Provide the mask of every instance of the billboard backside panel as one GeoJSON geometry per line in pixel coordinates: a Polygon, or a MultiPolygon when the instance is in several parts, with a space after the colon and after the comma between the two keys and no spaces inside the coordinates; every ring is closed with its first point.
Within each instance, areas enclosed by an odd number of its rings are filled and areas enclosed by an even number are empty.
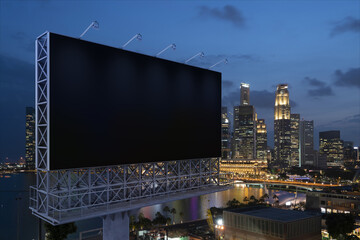
{"type": "Polygon", "coordinates": [[[201,158],[221,157],[221,73],[111,47],[50,33],[50,75],[49,80],[50,92],[49,96],[50,106],[50,170],[104,166],[201,158]]]}

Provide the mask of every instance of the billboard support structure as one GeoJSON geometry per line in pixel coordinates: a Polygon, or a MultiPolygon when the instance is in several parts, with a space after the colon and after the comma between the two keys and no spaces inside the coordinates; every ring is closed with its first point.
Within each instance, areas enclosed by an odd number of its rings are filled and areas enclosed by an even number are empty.
{"type": "Polygon", "coordinates": [[[30,208],[33,214],[47,222],[57,225],[97,217],[104,217],[104,224],[106,224],[106,218],[110,216],[116,217],[120,212],[125,213],[131,210],[151,205],[222,191],[233,187],[233,179],[226,174],[220,174],[219,158],[205,158],[159,162],[144,163],[82,168],[77,168],[61,170],[50,170],[50,107],[50,46],[49,31],[37,37],[36,44],[35,74],[36,78],[35,91],[36,119],[35,123],[36,127],[35,139],[36,151],[35,161],[37,173],[36,186],[30,186],[30,208]]]}

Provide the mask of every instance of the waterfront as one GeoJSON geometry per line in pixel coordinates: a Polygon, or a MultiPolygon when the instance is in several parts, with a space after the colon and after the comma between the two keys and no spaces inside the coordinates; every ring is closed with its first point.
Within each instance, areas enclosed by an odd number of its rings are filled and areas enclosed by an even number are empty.
{"type": "MultiPolygon", "coordinates": [[[[29,186],[34,185],[36,181],[36,175],[33,173],[18,173],[16,174],[8,174],[0,179],[0,225],[1,239],[9,240],[14,239],[30,239],[37,239],[38,233],[38,219],[32,215],[28,207],[29,201],[29,186]]],[[[273,201],[272,197],[275,193],[279,198],[280,205],[288,201],[294,201],[295,195],[296,194],[282,191],[269,190],[260,188],[246,188],[244,184],[236,184],[234,188],[226,191],[175,201],[164,204],[160,204],[146,207],[136,211],[132,211],[130,215],[136,215],[140,212],[150,219],[154,217],[157,211],[161,212],[165,206],[176,209],[175,222],[180,222],[180,212],[183,212],[183,221],[199,219],[206,217],[206,210],[213,206],[220,207],[225,206],[227,201],[235,198],[242,202],[245,196],[248,198],[253,195],[257,198],[259,198],[266,193],[270,196],[269,202],[273,201]]],[[[76,223],[78,229],[76,233],[71,235],[68,239],[75,239],[79,237],[79,232],[102,227],[102,222],[101,217],[89,220],[81,221],[76,223]]],[[[305,193],[298,193],[296,202],[305,201],[305,193]]]]}

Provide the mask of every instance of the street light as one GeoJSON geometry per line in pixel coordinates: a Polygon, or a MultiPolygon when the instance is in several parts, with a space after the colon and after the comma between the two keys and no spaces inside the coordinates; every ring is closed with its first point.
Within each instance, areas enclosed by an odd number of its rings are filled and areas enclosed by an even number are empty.
{"type": "Polygon", "coordinates": [[[187,63],[198,56],[203,57],[204,57],[204,53],[202,52],[200,52],[198,53],[187,60],[184,62],[187,63]]]}
{"type": "Polygon", "coordinates": [[[139,33],[135,35],[122,46],[122,48],[124,48],[131,42],[135,39],[140,40],[142,40],[142,35],[139,33]]]}
{"type": "Polygon", "coordinates": [[[210,69],[223,62],[226,64],[228,63],[228,60],[226,59],[224,59],[216,63],[209,67],[209,69],[210,69]]]}
{"type": "Polygon", "coordinates": [[[87,30],[88,32],[90,28],[99,29],[99,23],[97,21],[93,21],[87,28],[80,36],[79,39],[81,39],[87,32],[87,30]]]}
{"type": "Polygon", "coordinates": [[[167,50],[167,49],[172,48],[174,50],[176,50],[176,46],[173,42],[173,44],[171,44],[158,53],[156,54],[156,58],[157,57],[167,50]]]}

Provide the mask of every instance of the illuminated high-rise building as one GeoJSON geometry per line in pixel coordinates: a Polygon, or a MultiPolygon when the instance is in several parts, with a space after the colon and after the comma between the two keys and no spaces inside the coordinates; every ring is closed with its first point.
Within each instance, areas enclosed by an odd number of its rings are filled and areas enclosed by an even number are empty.
{"type": "Polygon", "coordinates": [[[256,129],[256,149],[257,159],[267,159],[268,150],[267,149],[267,131],[265,121],[264,119],[259,119],[257,120],[256,129]]]}
{"type": "Polygon", "coordinates": [[[355,162],[355,158],[353,142],[351,141],[344,141],[343,144],[344,160],[344,162],[355,162]]]}
{"type": "Polygon", "coordinates": [[[222,146],[221,144],[222,150],[222,159],[226,159],[230,158],[230,124],[227,111],[227,107],[222,107],[222,119],[221,117],[222,123],[221,129],[222,133],[222,146]]]}
{"type": "Polygon", "coordinates": [[[241,107],[243,105],[249,105],[250,103],[250,88],[249,84],[245,83],[241,83],[240,90],[240,103],[241,107]]]}
{"type": "Polygon", "coordinates": [[[26,167],[29,169],[35,169],[35,109],[32,107],[26,107],[26,129],[25,133],[26,137],[25,148],[25,157],[26,167]]]}
{"type": "Polygon", "coordinates": [[[244,105],[242,106],[234,106],[234,120],[233,125],[234,123],[233,152],[233,158],[244,159],[256,159],[256,115],[254,106],[248,105],[244,105]]]}
{"type": "Polygon", "coordinates": [[[300,153],[300,166],[307,165],[316,165],[315,161],[316,159],[316,155],[314,149],[314,123],[313,121],[301,120],[300,123],[300,139],[299,143],[300,153]]]}
{"type": "Polygon", "coordinates": [[[326,155],[327,159],[327,166],[335,167],[342,167],[344,162],[343,143],[343,142],[340,138],[340,131],[326,131],[324,132],[320,132],[319,135],[319,153],[322,154],[326,155]]]}
{"type": "Polygon", "coordinates": [[[299,150],[299,136],[300,118],[300,114],[290,114],[291,126],[291,157],[289,165],[292,166],[299,166],[299,155],[300,157],[299,150]]]}
{"type": "Polygon", "coordinates": [[[285,167],[290,166],[291,154],[291,130],[290,107],[289,99],[288,84],[278,84],[275,97],[274,126],[274,157],[276,165],[285,166],[285,167]]]}
{"type": "Polygon", "coordinates": [[[240,106],[234,106],[234,119],[233,123],[234,127],[232,153],[232,158],[243,159],[256,159],[256,118],[257,118],[254,106],[250,105],[250,100],[249,102],[250,94],[250,88],[249,84],[245,83],[241,83],[240,94],[240,106]]]}

